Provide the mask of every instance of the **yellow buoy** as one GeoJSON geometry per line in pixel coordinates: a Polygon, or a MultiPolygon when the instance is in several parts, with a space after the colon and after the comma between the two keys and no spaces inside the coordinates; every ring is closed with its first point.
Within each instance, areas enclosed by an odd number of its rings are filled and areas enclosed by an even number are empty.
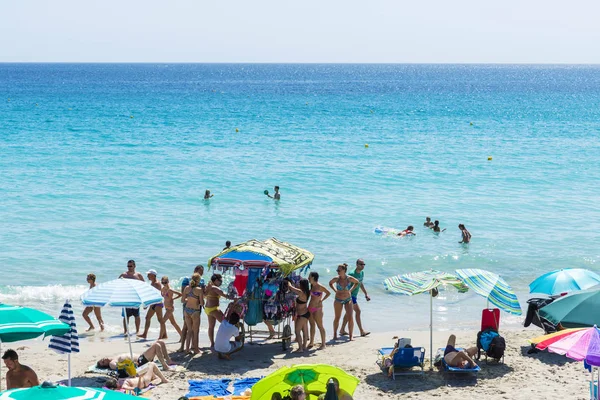
{"type": "Polygon", "coordinates": [[[492,161],[492,157],[490,155],[487,159],[488,161],[492,161]]]}
{"type": "Polygon", "coordinates": [[[132,115],[130,115],[130,119],[134,118],[134,116],[132,115]]]}
{"type": "Polygon", "coordinates": [[[236,133],[240,131],[239,130],[237,127],[235,130],[236,133]]]}
{"type": "Polygon", "coordinates": [[[367,148],[369,147],[369,144],[365,144],[364,147],[367,148]]]}

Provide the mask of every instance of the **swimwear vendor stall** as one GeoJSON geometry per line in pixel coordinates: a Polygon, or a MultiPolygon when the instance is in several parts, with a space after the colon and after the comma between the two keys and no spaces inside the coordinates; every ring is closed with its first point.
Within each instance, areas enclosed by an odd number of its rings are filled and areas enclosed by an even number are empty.
{"type": "Polygon", "coordinates": [[[233,274],[234,278],[228,289],[228,294],[240,298],[235,302],[242,305],[244,323],[247,325],[246,333],[250,338],[250,343],[256,338],[270,339],[274,337],[282,342],[282,346],[285,351],[290,347],[292,338],[291,322],[295,309],[295,295],[289,291],[287,281],[297,284],[302,274],[307,272],[314,258],[311,252],[280,240],[272,238],[262,241],[253,239],[226,249],[209,260],[210,267],[225,274],[233,274]],[[269,331],[259,330],[254,327],[263,321],[277,328],[275,336],[269,331]]]}

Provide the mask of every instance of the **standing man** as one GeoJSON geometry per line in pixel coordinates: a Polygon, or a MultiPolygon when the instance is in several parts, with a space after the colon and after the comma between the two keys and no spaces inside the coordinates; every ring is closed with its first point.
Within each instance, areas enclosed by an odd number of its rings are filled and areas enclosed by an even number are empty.
{"type": "MultiPolygon", "coordinates": [[[[361,310],[357,298],[360,289],[363,292],[367,301],[370,301],[370,297],[368,295],[363,283],[365,263],[361,258],[356,261],[356,267],[354,271],[348,274],[349,276],[353,277],[358,280],[360,285],[353,290],[351,294],[353,305],[353,311],[355,315],[355,319],[360,332],[361,336],[366,336],[370,334],[370,332],[365,331],[362,326],[361,315],[361,310]]],[[[345,331],[346,325],[348,321],[347,315],[345,315],[341,328],[340,335],[348,335],[345,331]]]]}
{"type": "MultiPolygon", "coordinates": [[[[129,321],[129,317],[133,316],[135,320],[136,334],[139,332],[140,324],[140,317],[139,308],[125,308],[125,315],[123,315],[123,319],[124,335],[128,334],[127,328],[129,321]]],[[[144,282],[143,276],[135,271],[136,265],[134,260],[129,260],[127,263],[127,271],[119,276],[119,278],[126,279],[136,279],[144,282]]]]}
{"type": "MultiPolygon", "coordinates": [[[[144,331],[142,335],[138,335],[138,337],[145,339],[147,338],[148,331],[150,327],[152,317],[156,314],[157,319],[162,330],[164,322],[163,319],[163,310],[164,304],[162,303],[150,305],[145,318],[145,326],[144,331]]],[[[147,277],[153,287],[160,291],[161,291],[162,287],[160,283],[157,279],[157,271],[151,268],[147,273],[147,277]]]]}
{"type": "Polygon", "coordinates": [[[24,388],[28,388],[40,385],[37,375],[30,367],[21,364],[18,360],[18,354],[13,350],[9,349],[4,354],[2,358],[8,370],[6,377],[6,381],[7,389],[24,388]]]}
{"type": "MultiPolygon", "coordinates": [[[[181,345],[177,352],[184,352],[184,347],[185,339],[187,335],[187,326],[185,323],[185,312],[183,309],[183,318],[184,322],[182,326],[181,341],[181,345]]],[[[190,281],[190,277],[184,277],[182,281],[181,288],[181,293],[183,294],[185,288],[189,285],[190,281]]],[[[194,273],[198,273],[202,278],[204,271],[203,265],[197,265],[194,269],[194,273]]],[[[203,278],[200,279],[200,285],[204,291],[205,286],[205,282],[203,278]]],[[[182,294],[181,299],[181,303],[185,303],[186,299],[182,294]]],[[[200,313],[201,318],[202,313],[200,313]]]]}
{"type": "Polygon", "coordinates": [[[275,200],[280,200],[280,195],[279,190],[280,190],[279,186],[275,186],[274,189],[275,192],[273,196],[272,196],[266,191],[267,196],[274,199],[275,200]]]}

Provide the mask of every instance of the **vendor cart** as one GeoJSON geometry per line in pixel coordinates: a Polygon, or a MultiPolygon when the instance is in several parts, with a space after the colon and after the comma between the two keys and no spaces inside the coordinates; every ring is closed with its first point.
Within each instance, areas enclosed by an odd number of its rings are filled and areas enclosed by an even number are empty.
{"type": "Polygon", "coordinates": [[[234,279],[229,288],[230,294],[238,297],[238,310],[246,326],[244,329],[246,338],[251,344],[256,339],[273,339],[280,340],[284,351],[290,348],[292,337],[291,322],[295,312],[295,295],[289,291],[287,281],[297,282],[300,278],[309,268],[314,258],[313,254],[308,251],[287,243],[273,238],[264,241],[252,240],[231,247],[208,260],[210,267],[225,274],[234,274],[234,279]],[[273,326],[275,334],[271,334],[268,330],[258,330],[255,325],[262,322],[273,326]]]}

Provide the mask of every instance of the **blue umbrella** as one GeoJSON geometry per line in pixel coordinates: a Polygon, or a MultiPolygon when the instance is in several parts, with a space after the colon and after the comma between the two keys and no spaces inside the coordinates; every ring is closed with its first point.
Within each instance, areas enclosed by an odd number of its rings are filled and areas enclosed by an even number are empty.
{"type": "MultiPolygon", "coordinates": [[[[154,304],[158,304],[162,302],[163,298],[160,291],[150,285],[140,280],[119,278],[111,281],[100,284],[82,294],[81,298],[83,306],[107,306],[123,308],[123,315],[126,315],[125,308],[138,308],[141,306],[147,307],[154,304]]],[[[131,358],[133,359],[133,355],[127,318],[125,318],[128,339],[131,358]]]]}
{"type": "Polygon", "coordinates": [[[70,331],[61,336],[53,336],[50,340],[49,348],[60,354],[68,354],[68,386],[71,386],[71,358],[70,356],[72,352],[79,352],[79,341],[74,314],[69,300],[67,300],[64,305],[60,315],[58,319],[66,324],[70,326],[70,331]]]}
{"type": "Polygon", "coordinates": [[[541,293],[549,295],[554,295],[573,292],[588,289],[600,284],[600,275],[586,269],[575,268],[571,269],[562,269],[550,272],[542,275],[529,284],[530,293],[541,293]]]}

